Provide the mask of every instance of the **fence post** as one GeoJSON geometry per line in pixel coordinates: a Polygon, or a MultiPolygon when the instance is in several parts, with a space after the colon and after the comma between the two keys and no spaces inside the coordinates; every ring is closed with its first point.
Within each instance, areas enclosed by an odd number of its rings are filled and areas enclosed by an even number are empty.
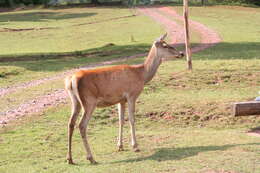
{"type": "Polygon", "coordinates": [[[190,42],[189,29],[188,12],[188,0],[183,0],[183,10],[184,22],[185,38],[185,44],[186,54],[186,58],[187,62],[188,70],[192,70],[192,54],[190,46],[190,42]]]}

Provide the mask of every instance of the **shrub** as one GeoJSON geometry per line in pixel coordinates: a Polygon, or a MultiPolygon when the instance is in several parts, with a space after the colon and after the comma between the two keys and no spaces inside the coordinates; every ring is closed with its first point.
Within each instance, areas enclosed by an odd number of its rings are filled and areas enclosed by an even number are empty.
{"type": "Polygon", "coordinates": [[[249,4],[260,5],[260,1],[258,0],[210,0],[208,1],[218,3],[233,4],[249,4]]]}

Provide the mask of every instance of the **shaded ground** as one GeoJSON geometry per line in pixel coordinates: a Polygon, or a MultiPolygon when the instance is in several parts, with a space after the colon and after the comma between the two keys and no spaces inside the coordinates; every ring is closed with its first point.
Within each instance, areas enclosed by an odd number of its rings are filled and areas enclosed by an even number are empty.
{"type": "Polygon", "coordinates": [[[249,136],[253,136],[260,137],[260,127],[256,127],[258,128],[254,128],[248,131],[247,133],[249,136]]]}

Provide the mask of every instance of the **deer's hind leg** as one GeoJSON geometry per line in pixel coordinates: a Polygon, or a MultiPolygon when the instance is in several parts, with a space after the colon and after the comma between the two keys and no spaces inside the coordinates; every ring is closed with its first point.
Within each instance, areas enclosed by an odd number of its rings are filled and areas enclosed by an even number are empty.
{"type": "Polygon", "coordinates": [[[135,152],[139,152],[141,150],[138,147],[138,145],[136,141],[135,128],[135,105],[136,99],[134,98],[130,98],[126,101],[128,101],[128,106],[129,120],[131,132],[131,140],[132,146],[135,152]]]}
{"type": "Polygon", "coordinates": [[[68,147],[67,160],[69,164],[73,164],[72,155],[71,148],[72,150],[72,137],[74,129],[76,122],[77,119],[80,112],[81,107],[80,104],[77,99],[73,94],[69,92],[72,104],[72,108],[70,109],[72,109],[71,116],[68,123],[68,147]]]}
{"type": "Polygon", "coordinates": [[[82,101],[83,107],[84,105],[83,112],[84,110],[79,126],[80,133],[82,138],[85,149],[87,153],[87,160],[89,160],[92,164],[96,164],[97,163],[94,159],[88,142],[87,135],[87,126],[94,110],[96,106],[96,101],[97,100],[93,99],[90,101],[86,101],[88,102],[82,101]]]}
{"type": "Polygon", "coordinates": [[[119,103],[118,106],[119,122],[119,130],[118,145],[117,143],[118,147],[118,151],[123,151],[123,128],[124,122],[125,106],[125,102],[121,102],[123,103],[119,103]]]}

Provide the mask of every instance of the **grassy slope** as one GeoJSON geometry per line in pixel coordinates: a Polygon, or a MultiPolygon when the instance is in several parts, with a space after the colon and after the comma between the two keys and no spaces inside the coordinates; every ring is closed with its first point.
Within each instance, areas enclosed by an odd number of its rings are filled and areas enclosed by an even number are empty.
{"type": "MultiPolygon", "coordinates": [[[[101,21],[107,18],[113,18],[123,16],[132,15],[131,11],[127,9],[113,8],[83,8],[85,9],[39,10],[8,13],[4,13],[0,14],[0,21],[13,28],[24,28],[24,21],[30,27],[44,27],[41,22],[45,22],[48,27],[59,26],[53,20],[59,18],[58,22],[60,27],[65,27],[62,29],[54,30],[32,31],[27,31],[14,33],[5,33],[0,36],[5,36],[6,43],[2,42],[0,46],[4,49],[9,45],[8,41],[15,39],[16,45],[27,47],[21,49],[21,54],[9,56],[10,62],[0,62],[0,87],[7,87],[12,85],[16,85],[20,83],[55,75],[69,69],[89,64],[122,57],[146,51],[149,49],[151,42],[163,32],[161,27],[154,23],[148,18],[143,16],[139,16],[112,21],[108,21],[96,24],[73,27],[66,25],[78,24],[95,21],[101,21]],[[60,57],[56,57],[48,47],[51,39],[55,39],[72,50],[81,50],[77,45],[82,43],[85,50],[76,52],[78,56],[72,55],[60,57]],[[71,33],[76,37],[68,37],[68,34],[64,32],[60,37],[50,37],[47,40],[43,38],[42,32],[46,32],[50,34],[71,29],[78,30],[71,33]],[[25,33],[29,34],[32,32],[39,37],[30,37],[25,40],[21,39],[21,34],[25,33]],[[81,13],[95,13],[95,15],[88,17],[73,14],[78,10],[81,13]],[[30,47],[31,44],[36,45],[37,39],[41,39],[44,46],[30,47]],[[26,49],[34,51],[39,53],[30,55],[24,56],[26,49]],[[95,30],[94,34],[88,34],[84,38],[80,32],[91,32],[95,30]],[[71,39],[78,44],[69,44],[63,39],[71,39]],[[16,13],[24,15],[15,17],[16,13]],[[84,40],[79,43],[79,37],[84,40]],[[100,52],[96,54],[91,54],[91,52],[100,52]],[[90,53],[90,55],[82,55],[80,54],[90,53]],[[24,59],[21,61],[13,61],[14,60],[24,59]],[[8,23],[3,21],[10,19],[8,23]],[[112,42],[114,45],[107,46],[112,42]],[[153,31],[148,29],[153,27],[153,31]],[[40,49],[45,50],[40,53],[40,49]],[[145,33],[141,32],[146,29],[145,33]],[[47,51],[50,53],[43,53],[47,51]]],[[[46,82],[44,85],[33,87],[26,89],[18,90],[1,98],[0,105],[1,112],[12,109],[25,101],[52,91],[63,86],[63,80],[46,82]]],[[[60,47],[59,51],[64,52],[69,51],[64,47],[60,47]]],[[[57,49],[58,44],[52,47],[57,49]]],[[[0,60],[3,58],[0,54],[0,60]]],[[[16,51],[15,48],[11,50],[16,51]]]]}
{"type": "MultiPolygon", "coordinates": [[[[0,138],[0,172],[109,172],[201,172],[205,170],[230,170],[246,173],[258,173],[260,169],[259,164],[259,138],[244,135],[246,128],[260,125],[259,118],[253,117],[235,118],[230,115],[230,102],[241,100],[252,99],[259,89],[259,53],[253,44],[247,44],[246,48],[238,46],[247,39],[249,43],[258,43],[258,39],[250,36],[259,33],[254,29],[260,16],[258,12],[247,11],[247,16],[253,13],[255,17],[250,19],[249,25],[247,17],[243,17],[244,11],[226,9],[224,13],[222,8],[208,7],[197,7],[192,9],[193,18],[206,24],[220,32],[224,42],[213,48],[193,55],[194,59],[194,71],[191,73],[184,71],[185,61],[171,61],[163,64],[154,80],[146,88],[138,101],[137,112],[137,133],[142,153],[133,153],[128,146],[129,136],[127,126],[125,137],[127,152],[116,153],[117,120],[115,107],[97,110],[91,122],[90,133],[90,141],[99,165],[91,166],[85,161],[85,154],[78,131],[75,131],[73,154],[78,165],[70,166],[65,163],[66,149],[66,129],[69,112],[69,105],[60,106],[52,109],[39,116],[20,122],[17,128],[3,129],[0,138]],[[213,22],[212,16],[206,16],[203,12],[220,17],[225,16],[240,15],[239,24],[227,18],[213,22]],[[249,32],[240,37],[241,33],[238,29],[246,25],[249,32]],[[225,46],[230,45],[230,51],[226,50],[225,46]],[[228,30],[222,27],[225,25],[228,30]]],[[[143,58],[128,62],[135,63],[141,62],[143,58]]]]}
{"type": "MultiPolygon", "coordinates": [[[[210,7],[190,7],[190,17],[195,20],[199,22],[207,24],[210,27],[218,31],[223,39],[222,43],[207,51],[202,52],[194,55],[194,58],[202,59],[246,59],[243,61],[248,61],[248,59],[259,59],[260,34],[258,28],[260,27],[260,23],[258,22],[260,15],[260,9],[240,7],[214,6],[210,7]],[[211,54],[215,52],[217,52],[213,58],[211,54]]],[[[180,7],[174,7],[181,15],[182,8],[180,7]]]]}
{"type": "Polygon", "coordinates": [[[1,34],[0,39],[4,40],[1,44],[1,51],[0,55],[20,54],[29,53],[40,53],[63,52],[67,52],[76,51],[100,47],[108,43],[115,43],[119,45],[123,45],[130,44],[131,38],[130,40],[131,35],[139,41],[147,41],[147,37],[142,34],[141,30],[136,30],[135,26],[145,27],[145,19],[139,16],[135,17],[125,18],[113,21],[107,21],[108,19],[125,16],[130,16],[134,14],[128,9],[116,8],[73,8],[71,9],[66,9],[54,10],[49,9],[33,10],[15,12],[3,13],[0,14],[0,21],[4,28],[30,28],[53,27],[61,27],[57,29],[24,31],[22,32],[5,32],[1,34]],[[89,23],[92,22],[102,22],[97,24],[91,24],[76,26],[73,25],[89,23]],[[114,32],[121,28],[122,32],[114,32]],[[125,30],[126,27],[130,30],[125,30]],[[134,25],[127,25],[129,24],[136,24],[134,25]]]}
{"type": "Polygon", "coordinates": [[[45,30],[14,32],[5,32],[0,35],[0,39],[5,41],[0,42],[1,51],[0,60],[6,54],[13,54],[9,58],[9,62],[0,62],[0,87],[4,87],[23,82],[41,78],[69,69],[87,64],[90,62],[95,62],[102,61],[142,52],[149,47],[151,42],[162,33],[162,28],[154,23],[148,17],[138,16],[111,21],[102,22],[102,23],[73,27],[70,25],[103,20],[109,18],[132,15],[131,11],[127,9],[113,8],[88,8],[80,9],[49,10],[30,11],[7,13],[0,13],[0,20],[3,26],[20,28],[25,26],[30,27],[57,26],[58,24],[63,28],[54,30],[45,30]],[[70,52],[76,52],[80,56],[72,56],[56,57],[56,55],[49,53],[70,52]],[[87,56],[79,54],[91,53],[97,51],[101,53],[87,56]],[[13,61],[14,57],[16,59],[23,59],[23,61],[13,61]],[[87,13],[93,13],[94,15],[87,17],[87,13]],[[116,44],[113,46],[105,46],[110,43],[116,44]],[[4,22],[10,18],[12,21],[4,22]],[[85,15],[74,15],[80,13],[85,15]],[[17,13],[21,15],[16,17],[17,13]],[[153,30],[148,29],[153,27],[153,30]],[[141,32],[146,29],[146,32],[141,32]],[[22,57],[24,54],[28,55],[22,57]]]}

